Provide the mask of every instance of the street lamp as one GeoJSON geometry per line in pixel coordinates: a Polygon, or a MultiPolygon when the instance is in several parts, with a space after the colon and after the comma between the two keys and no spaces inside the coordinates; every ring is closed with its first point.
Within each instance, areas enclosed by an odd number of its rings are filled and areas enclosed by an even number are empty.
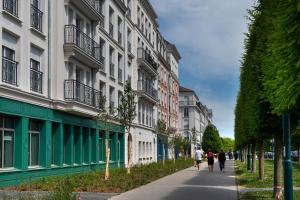
{"type": "Polygon", "coordinates": [[[285,114],[282,118],[283,130],[283,134],[285,150],[284,165],[284,194],[285,200],[293,200],[293,184],[292,171],[291,152],[291,145],[290,126],[290,116],[289,114],[285,114]]]}

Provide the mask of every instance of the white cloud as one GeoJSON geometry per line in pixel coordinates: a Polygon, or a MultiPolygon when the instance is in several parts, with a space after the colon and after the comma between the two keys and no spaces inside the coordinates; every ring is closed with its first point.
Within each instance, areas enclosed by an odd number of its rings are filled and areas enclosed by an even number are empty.
{"type": "Polygon", "coordinates": [[[185,83],[185,85],[192,85],[199,95],[200,100],[214,110],[214,121],[221,134],[228,136],[233,137],[235,92],[238,85],[239,63],[243,48],[244,33],[248,31],[245,16],[247,15],[247,11],[253,4],[253,0],[228,0],[224,1],[218,0],[150,0],[157,12],[162,25],[159,29],[167,39],[176,44],[183,55],[181,66],[183,72],[180,76],[192,75],[189,81],[199,82],[203,83],[208,82],[204,85],[192,83],[185,83]],[[211,80],[225,83],[222,89],[222,84],[217,92],[216,85],[212,86],[211,80]],[[224,94],[224,90],[232,90],[226,97],[224,94]],[[232,80],[233,84],[227,82],[232,80]]]}

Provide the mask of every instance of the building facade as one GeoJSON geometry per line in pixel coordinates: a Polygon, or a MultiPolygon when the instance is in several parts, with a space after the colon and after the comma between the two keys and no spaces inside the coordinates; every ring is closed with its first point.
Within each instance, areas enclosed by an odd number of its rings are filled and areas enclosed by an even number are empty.
{"type": "MultiPolygon", "coordinates": [[[[196,134],[196,146],[201,146],[203,133],[208,125],[208,124],[212,123],[212,116],[213,118],[212,110],[203,105],[200,101],[197,94],[192,90],[184,87],[180,86],[179,93],[179,102],[180,124],[180,131],[181,135],[185,138],[191,138],[193,129],[195,130],[196,134]]],[[[189,152],[192,156],[194,155],[194,151],[196,147],[192,145],[190,150],[189,152]]]]}
{"type": "Polygon", "coordinates": [[[2,0],[0,19],[0,43],[2,50],[0,54],[2,61],[0,65],[0,140],[1,144],[0,155],[0,186],[14,185],[27,180],[52,175],[82,172],[105,168],[105,140],[108,139],[111,150],[111,163],[113,167],[128,166],[128,144],[132,142],[132,164],[143,164],[157,161],[157,134],[154,127],[158,118],[159,102],[164,102],[165,118],[168,126],[178,128],[178,65],[180,57],[176,47],[161,37],[164,47],[163,59],[159,59],[158,46],[158,30],[157,15],[148,0],[65,0],[61,1],[41,0],[20,1],[16,0],[2,0]],[[108,126],[109,133],[105,134],[106,124],[97,119],[101,106],[108,108],[111,115],[117,115],[116,111],[122,95],[126,81],[130,81],[132,87],[136,94],[136,111],[137,115],[130,133],[125,133],[124,127],[116,122],[110,122],[108,126]],[[163,89],[159,82],[162,70],[165,70],[164,91],[164,99],[159,95],[158,88],[163,89]]]}
{"type": "Polygon", "coordinates": [[[127,52],[126,45],[125,16],[127,9],[124,1],[70,0],[61,1],[39,0],[24,1],[8,0],[3,0],[0,18],[0,42],[2,50],[0,55],[2,59],[0,66],[0,132],[1,147],[0,186],[14,185],[27,180],[52,175],[83,172],[98,169],[105,168],[105,139],[108,139],[111,150],[111,167],[125,166],[125,135],[123,127],[115,123],[109,123],[109,134],[105,134],[105,125],[100,121],[95,119],[99,112],[101,95],[106,96],[105,106],[110,108],[111,112],[118,106],[118,101],[123,92],[124,82],[127,78],[125,71],[127,52]]]}

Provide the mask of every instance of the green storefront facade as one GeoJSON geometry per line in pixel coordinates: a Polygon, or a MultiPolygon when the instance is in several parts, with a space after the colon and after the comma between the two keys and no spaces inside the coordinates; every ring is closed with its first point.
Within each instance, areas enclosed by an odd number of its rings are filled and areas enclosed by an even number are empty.
{"type": "Polygon", "coordinates": [[[105,128],[104,124],[95,120],[82,117],[51,109],[13,100],[0,97],[0,146],[0,187],[10,186],[48,176],[52,176],[86,172],[105,169],[105,139],[108,139],[111,150],[110,167],[120,167],[124,166],[125,152],[125,136],[123,127],[115,124],[108,124],[109,134],[105,134],[105,128]]]}

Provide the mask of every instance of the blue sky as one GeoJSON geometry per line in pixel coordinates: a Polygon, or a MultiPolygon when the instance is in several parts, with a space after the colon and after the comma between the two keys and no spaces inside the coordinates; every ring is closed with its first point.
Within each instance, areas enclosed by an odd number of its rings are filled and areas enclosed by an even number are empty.
{"type": "Polygon", "coordinates": [[[214,115],[213,121],[219,130],[221,136],[234,137],[234,109],[236,96],[239,85],[239,74],[240,60],[243,50],[244,33],[247,33],[247,21],[246,19],[247,11],[253,4],[253,0],[228,0],[224,1],[220,0],[150,0],[159,18],[159,29],[166,39],[175,44],[181,53],[182,59],[180,63],[180,81],[181,85],[195,90],[201,101],[209,107],[213,109],[214,115]]]}

